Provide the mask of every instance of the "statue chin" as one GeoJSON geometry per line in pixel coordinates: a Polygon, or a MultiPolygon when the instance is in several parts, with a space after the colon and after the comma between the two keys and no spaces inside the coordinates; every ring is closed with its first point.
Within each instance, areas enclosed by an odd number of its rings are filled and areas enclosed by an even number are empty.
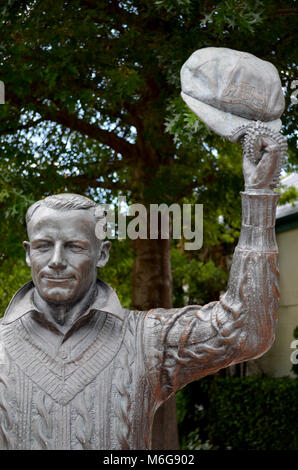
{"type": "Polygon", "coordinates": [[[78,295],[77,288],[77,284],[74,279],[56,280],[49,279],[45,280],[45,277],[40,284],[36,286],[39,294],[41,298],[45,301],[49,303],[58,304],[63,304],[72,303],[77,300],[78,295]]]}

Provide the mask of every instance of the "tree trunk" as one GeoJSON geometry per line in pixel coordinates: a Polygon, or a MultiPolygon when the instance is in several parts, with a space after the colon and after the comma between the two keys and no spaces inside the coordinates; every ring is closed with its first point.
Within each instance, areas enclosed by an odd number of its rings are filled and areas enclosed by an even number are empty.
{"type": "MultiPolygon", "coordinates": [[[[133,280],[132,307],[139,310],[146,310],[157,307],[172,308],[172,280],[170,258],[170,240],[162,240],[138,239],[133,241],[133,245],[136,253],[136,257],[133,272],[133,280]]],[[[172,397],[158,409],[154,419],[152,434],[152,449],[171,450],[179,449],[178,438],[178,433],[176,419],[176,404],[175,397],[172,397]]]]}

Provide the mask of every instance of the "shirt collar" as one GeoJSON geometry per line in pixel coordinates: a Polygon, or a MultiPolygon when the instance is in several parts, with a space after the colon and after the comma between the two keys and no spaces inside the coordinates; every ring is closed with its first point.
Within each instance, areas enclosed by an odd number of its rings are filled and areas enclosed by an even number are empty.
{"type": "MultiPolygon", "coordinates": [[[[20,288],[12,298],[6,310],[1,324],[9,324],[17,320],[28,313],[34,311],[38,311],[33,301],[33,294],[35,287],[32,280],[20,288]]],[[[97,279],[98,293],[93,303],[88,310],[92,310],[103,311],[112,315],[124,321],[125,311],[121,305],[118,297],[115,291],[110,286],[100,279],[97,279]]]]}

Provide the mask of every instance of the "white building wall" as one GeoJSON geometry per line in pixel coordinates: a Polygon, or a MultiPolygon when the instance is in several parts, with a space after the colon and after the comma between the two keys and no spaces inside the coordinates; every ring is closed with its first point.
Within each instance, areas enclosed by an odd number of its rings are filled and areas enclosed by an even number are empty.
{"type": "Polygon", "coordinates": [[[277,234],[277,242],[279,247],[280,281],[280,291],[281,295],[279,311],[279,317],[275,341],[271,349],[259,359],[254,361],[248,362],[247,367],[248,375],[256,373],[264,373],[273,377],[290,376],[296,377],[291,371],[292,364],[290,358],[293,349],[290,348],[292,340],[294,340],[293,333],[294,328],[298,326],[298,227],[284,232],[277,234]]]}

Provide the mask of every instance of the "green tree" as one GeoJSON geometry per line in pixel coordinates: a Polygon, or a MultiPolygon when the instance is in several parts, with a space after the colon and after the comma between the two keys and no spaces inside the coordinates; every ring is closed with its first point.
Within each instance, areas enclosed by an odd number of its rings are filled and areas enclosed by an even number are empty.
{"type": "MultiPolygon", "coordinates": [[[[128,202],[150,203],[199,202],[205,205],[205,247],[232,243],[238,235],[240,206],[238,194],[242,184],[239,148],[229,145],[208,131],[185,106],[180,97],[179,71],[184,62],[195,49],[208,46],[222,46],[248,51],[274,63],[280,71],[287,91],[288,113],[285,118],[285,131],[290,137],[290,156],[287,167],[296,163],[295,150],[296,109],[289,100],[291,82],[296,78],[296,26],[297,10],[295,1],[252,1],[226,0],[219,2],[191,0],[56,0],[8,0],[2,8],[0,55],[1,77],[6,87],[6,104],[0,110],[1,158],[0,209],[6,220],[1,225],[0,254],[3,264],[8,258],[17,260],[20,255],[17,242],[24,233],[23,217],[25,209],[31,201],[51,193],[70,191],[86,194],[99,201],[113,201],[117,194],[125,195],[128,202]],[[218,215],[224,215],[224,224],[219,224],[218,215]]],[[[172,277],[170,259],[170,243],[165,240],[139,240],[133,241],[134,265],[132,272],[132,308],[172,307],[172,277]]],[[[192,256],[198,263],[218,258],[218,249],[192,256]]],[[[162,415],[159,419],[160,436],[173,438],[170,432],[164,430],[162,415]]],[[[210,281],[216,270],[210,263],[205,275],[210,281]]],[[[181,266],[181,247],[175,250],[177,266],[181,266]]],[[[170,440],[154,444],[170,448],[170,440]]],[[[195,284],[188,282],[194,298],[195,284]]],[[[194,272],[198,272],[203,265],[197,264],[194,272]]],[[[198,297],[205,300],[207,296],[200,293],[198,297]]],[[[191,270],[185,277],[191,280],[191,270]]]]}

